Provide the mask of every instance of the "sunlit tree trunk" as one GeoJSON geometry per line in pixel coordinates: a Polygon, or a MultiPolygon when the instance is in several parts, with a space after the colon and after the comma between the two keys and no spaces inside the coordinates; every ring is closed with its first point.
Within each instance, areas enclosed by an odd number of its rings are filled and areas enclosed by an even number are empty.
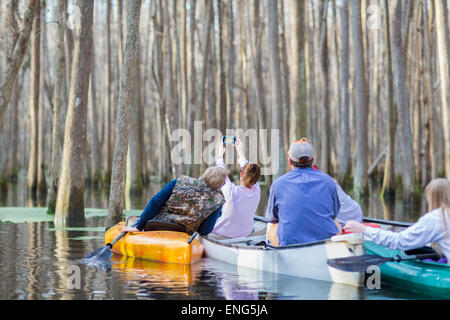
{"type": "Polygon", "coordinates": [[[393,76],[392,65],[390,24],[389,17],[389,7],[388,0],[384,0],[385,16],[385,35],[387,59],[387,68],[386,73],[387,83],[386,90],[388,117],[388,143],[385,164],[385,168],[383,181],[381,195],[391,196],[395,195],[395,145],[397,122],[397,116],[396,107],[394,103],[393,76]]]}
{"type": "Polygon", "coordinates": [[[89,0],[78,0],[77,4],[80,9],[81,15],[80,25],[76,25],[76,31],[73,61],[71,75],[71,80],[68,109],[66,118],[61,175],[58,191],[55,213],[55,225],[72,225],[81,224],[84,220],[84,168],[85,154],[84,156],[87,117],[87,100],[88,96],[91,61],[92,30],[93,18],[93,2],[89,0]]]}
{"type": "Polygon", "coordinates": [[[57,33],[56,54],[56,73],[53,97],[53,120],[52,143],[52,147],[50,171],[50,180],[47,201],[48,213],[54,214],[55,210],[59,178],[61,150],[61,143],[60,139],[61,135],[61,121],[62,97],[62,87],[64,82],[65,70],[64,40],[65,26],[65,20],[66,0],[59,0],[58,4],[55,8],[54,16],[58,27],[57,33]]]}
{"type": "Polygon", "coordinates": [[[127,24],[127,34],[125,52],[124,64],[122,68],[121,81],[116,132],[112,173],[111,185],[108,209],[108,214],[106,222],[106,229],[121,221],[123,214],[123,209],[125,181],[125,174],[129,135],[130,116],[130,112],[135,112],[138,110],[133,110],[133,102],[135,90],[134,82],[136,81],[135,73],[139,46],[139,27],[140,13],[142,2],[141,0],[130,0],[128,5],[127,24]]]}
{"type": "Polygon", "coordinates": [[[39,127],[38,150],[38,163],[37,186],[37,190],[40,198],[45,198],[47,191],[46,176],[45,145],[46,141],[47,111],[45,100],[46,95],[50,104],[51,104],[52,96],[46,70],[49,66],[47,39],[47,31],[46,12],[47,4],[45,0],[41,0],[41,37],[42,63],[41,67],[42,71],[40,75],[45,89],[44,90],[48,95],[40,94],[40,116],[39,127]]]}
{"type": "Polygon", "coordinates": [[[37,192],[37,188],[39,148],[39,106],[40,84],[40,40],[41,28],[40,1],[37,0],[33,25],[33,34],[31,38],[31,44],[30,48],[31,58],[31,72],[29,104],[30,116],[30,131],[31,135],[30,144],[30,153],[28,166],[27,185],[33,195],[37,192]]]}

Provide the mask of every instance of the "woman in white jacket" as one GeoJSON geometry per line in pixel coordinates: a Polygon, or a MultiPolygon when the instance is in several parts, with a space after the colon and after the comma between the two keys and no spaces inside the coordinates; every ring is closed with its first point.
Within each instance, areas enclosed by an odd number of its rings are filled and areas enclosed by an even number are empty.
{"type": "MultiPolygon", "coordinates": [[[[241,170],[240,173],[240,184],[236,185],[227,177],[225,183],[221,189],[226,201],[222,208],[222,214],[218,219],[212,232],[215,234],[231,238],[246,237],[253,231],[254,218],[261,196],[261,190],[258,181],[260,174],[260,168],[258,164],[254,163],[249,163],[244,156],[244,149],[241,140],[237,139],[235,145],[241,170]]],[[[221,142],[216,147],[216,166],[226,169],[223,158],[225,148],[221,142]]]]}
{"type": "MultiPolygon", "coordinates": [[[[450,258],[450,180],[439,178],[431,181],[427,186],[425,190],[429,211],[414,224],[408,228],[398,233],[382,229],[365,226],[355,221],[348,221],[344,227],[345,231],[356,233],[362,233],[370,240],[376,243],[393,249],[404,250],[419,248],[431,243],[437,243],[437,251],[447,258],[450,258]]],[[[450,260],[446,262],[450,264],[450,260]]]]}

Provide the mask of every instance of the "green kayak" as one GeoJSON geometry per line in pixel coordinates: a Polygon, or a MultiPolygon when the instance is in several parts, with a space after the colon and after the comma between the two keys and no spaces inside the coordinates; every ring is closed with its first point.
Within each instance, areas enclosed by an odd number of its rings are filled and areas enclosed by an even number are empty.
{"type": "MultiPolygon", "coordinates": [[[[446,264],[413,260],[412,261],[392,262],[385,263],[380,266],[381,276],[381,282],[400,288],[428,295],[433,298],[450,298],[450,266],[446,264]]],[[[364,245],[367,254],[373,254],[388,257],[393,257],[397,255],[406,256],[404,251],[390,249],[386,247],[378,245],[371,241],[365,241],[364,245]]]]}

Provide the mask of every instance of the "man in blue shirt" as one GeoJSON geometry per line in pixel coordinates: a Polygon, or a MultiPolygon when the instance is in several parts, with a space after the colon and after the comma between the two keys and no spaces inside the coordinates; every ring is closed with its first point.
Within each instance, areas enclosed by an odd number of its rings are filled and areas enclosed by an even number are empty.
{"type": "Polygon", "coordinates": [[[286,245],[307,243],[327,239],[341,232],[340,225],[336,218],[340,208],[340,204],[334,180],[328,175],[312,168],[313,160],[313,149],[311,145],[305,138],[291,145],[289,152],[289,160],[292,170],[274,181],[271,186],[266,216],[269,221],[267,237],[272,245],[286,245]]]}

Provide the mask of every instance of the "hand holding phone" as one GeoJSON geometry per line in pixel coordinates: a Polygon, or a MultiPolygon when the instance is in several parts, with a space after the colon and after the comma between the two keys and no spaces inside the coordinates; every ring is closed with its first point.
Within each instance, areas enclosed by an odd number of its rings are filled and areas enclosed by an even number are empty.
{"type": "Polygon", "coordinates": [[[239,158],[244,158],[244,146],[242,142],[239,138],[237,138],[235,143],[235,147],[238,154],[239,158]]]}
{"type": "Polygon", "coordinates": [[[223,136],[222,140],[223,142],[223,144],[230,144],[234,145],[236,142],[236,136],[223,136]]]}

